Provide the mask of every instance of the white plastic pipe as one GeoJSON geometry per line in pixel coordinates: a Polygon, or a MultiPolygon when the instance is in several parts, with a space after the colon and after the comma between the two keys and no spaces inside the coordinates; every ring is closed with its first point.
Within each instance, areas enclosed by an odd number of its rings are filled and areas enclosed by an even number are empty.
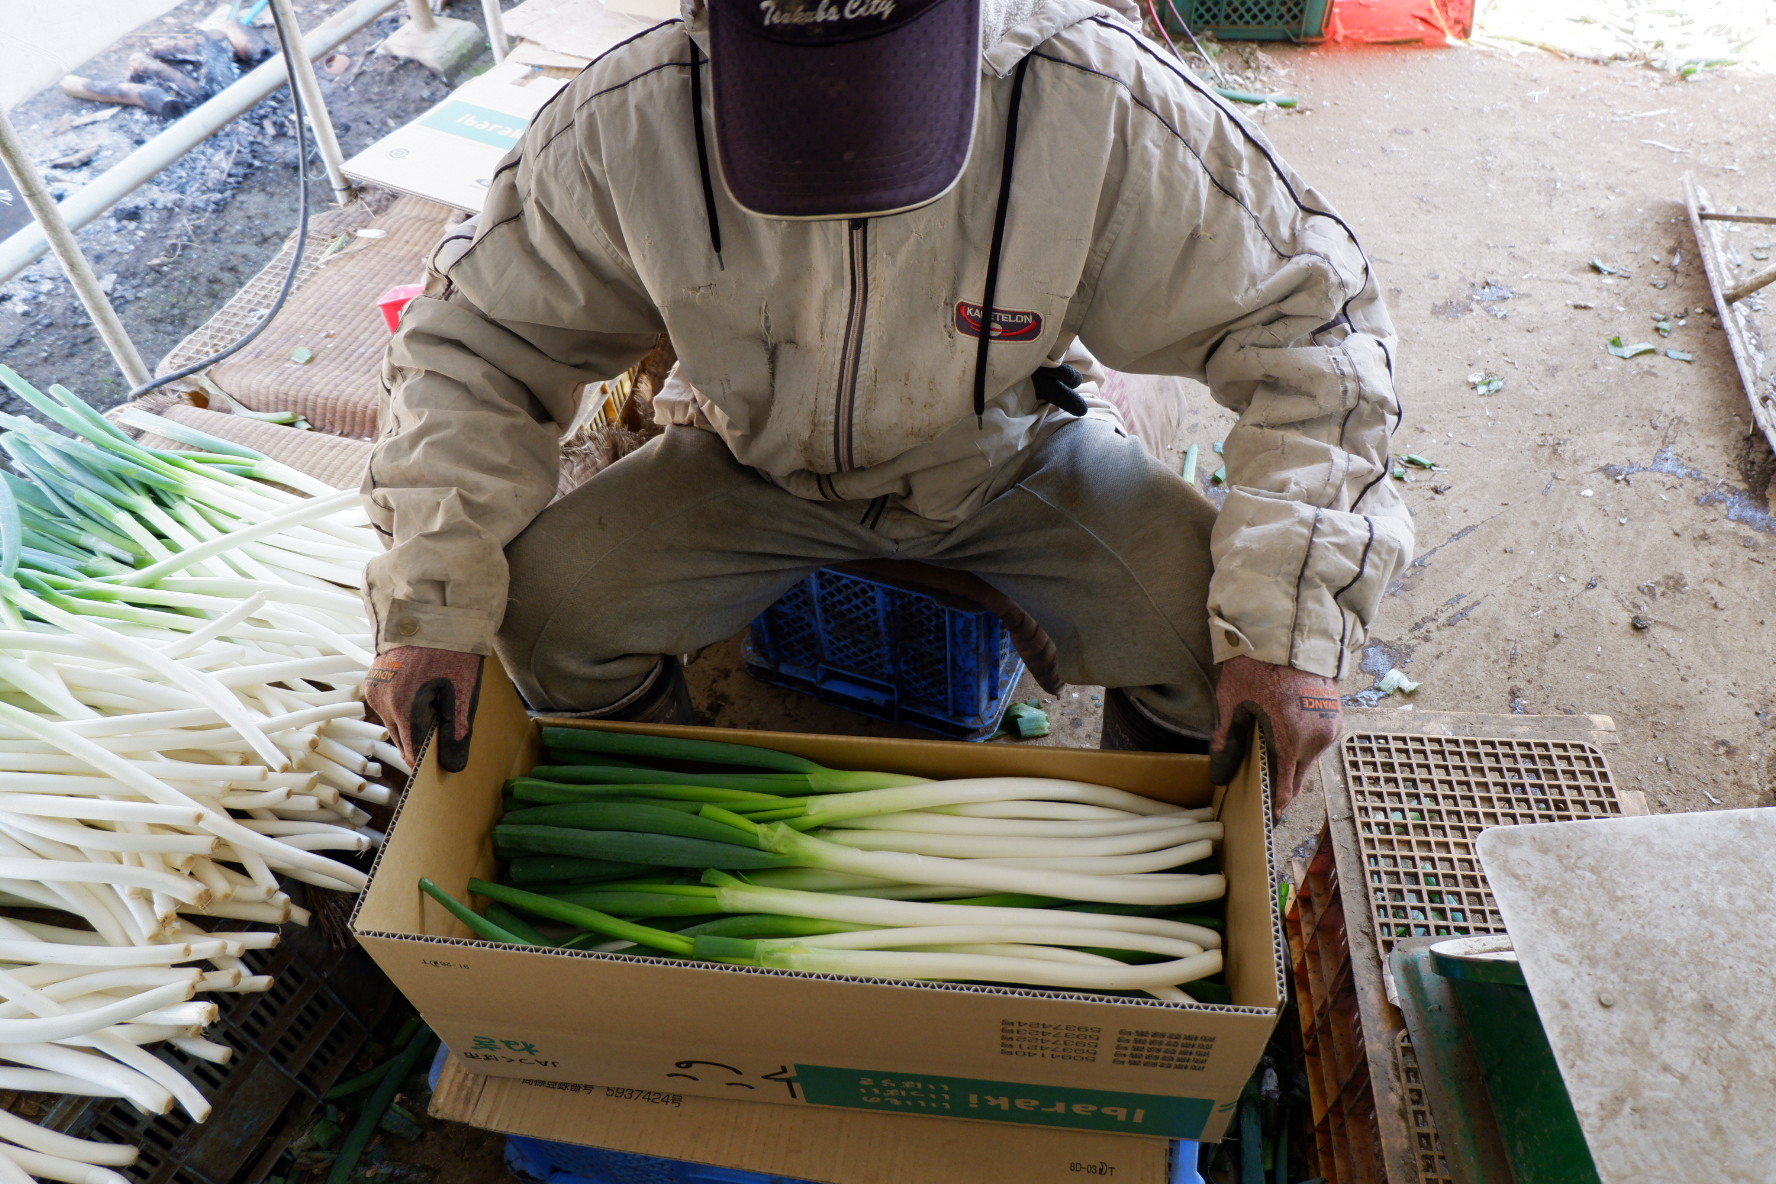
{"type": "Polygon", "coordinates": [[[508,51],[508,42],[503,26],[503,17],[501,7],[501,0],[482,0],[482,5],[487,34],[492,55],[496,64],[502,63],[505,59],[508,51]]]}
{"type": "MultiPolygon", "coordinates": [[[[337,202],[342,206],[351,200],[354,190],[342,171],[344,158],[311,60],[304,55],[294,64],[296,81],[320,158],[337,202]]],[[[275,18],[293,40],[301,37],[301,26],[289,0],[269,0],[275,18]]]]}
{"type": "MultiPolygon", "coordinates": [[[[280,55],[274,56],[144,144],[59,205],[62,216],[72,230],[82,228],[285,83],[285,69],[280,55]]],[[[302,37],[304,52],[312,60],[332,50],[397,5],[401,0],[356,0],[302,37]]],[[[41,227],[33,223],[0,243],[0,283],[5,283],[41,257],[50,248],[41,227]]]]}

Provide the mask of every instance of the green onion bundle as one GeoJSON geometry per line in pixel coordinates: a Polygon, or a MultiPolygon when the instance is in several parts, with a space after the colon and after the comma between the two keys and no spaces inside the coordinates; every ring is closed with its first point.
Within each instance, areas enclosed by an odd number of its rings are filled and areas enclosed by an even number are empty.
{"type": "MultiPolygon", "coordinates": [[[[380,549],[355,492],[334,490],[257,453],[136,411],[122,417],[198,450],[147,448],[59,386],[42,393],[2,366],[0,380],[52,425],[0,414],[0,997],[0,1088],[126,1098],[149,1114],[180,1107],[201,1121],[210,1104],[174,1065],[143,1050],[160,1041],[201,1060],[226,1061],[234,1051],[201,1036],[219,1010],[197,995],[270,989],[241,956],[277,943],[276,931],[199,927],[193,916],[270,924],[307,919],[284,890],[284,879],[357,892],[366,875],[332,854],[365,852],[379,840],[362,805],[387,802],[391,791],[373,782],[385,765],[404,768],[384,729],[366,720],[359,692],[374,648],[359,593],[365,561],[380,549]]],[[[0,1122],[0,1180],[13,1168],[54,1180],[123,1181],[103,1166],[130,1163],[135,1149],[70,1139],[18,1119],[0,1122]]]]}
{"type": "Polygon", "coordinates": [[[1213,911],[1226,889],[1214,855],[1223,830],[1207,810],[1182,809],[1110,787],[1050,778],[1006,777],[945,780],[832,769],[793,754],[747,745],[547,726],[545,763],[506,784],[506,811],[491,833],[496,852],[505,862],[504,883],[471,880],[469,891],[493,903],[482,916],[426,880],[421,886],[486,940],[889,979],[1008,983],[1068,990],[1144,993],[1167,1001],[1193,1001],[1180,984],[1197,983],[1195,998],[1224,1000],[1220,924],[1213,911]]]}

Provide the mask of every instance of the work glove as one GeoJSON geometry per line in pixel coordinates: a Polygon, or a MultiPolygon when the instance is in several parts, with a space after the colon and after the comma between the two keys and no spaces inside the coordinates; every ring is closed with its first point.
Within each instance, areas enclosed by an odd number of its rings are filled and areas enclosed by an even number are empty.
{"type": "Polygon", "coordinates": [[[1084,377],[1077,369],[1065,363],[1057,363],[1039,368],[1032,376],[1035,396],[1038,401],[1052,405],[1072,415],[1084,416],[1090,408],[1076,389],[1084,382],[1084,377]]]}
{"type": "Polygon", "coordinates": [[[1217,685],[1217,725],[1210,742],[1212,777],[1216,784],[1229,784],[1246,755],[1251,722],[1257,721],[1272,759],[1273,810],[1278,814],[1301,790],[1309,767],[1338,739],[1342,726],[1341,704],[1336,680],[1238,655],[1222,664],[1217,685]]]}
{"type": "Polygon", "coordinates": [[[418,751],[435,725],[440,726],[439,759],[442,769],[455,773],[466,767],[472,725],[478,698],[483,662],[481,655],[415,646],[402,646],[378,655],[368,672],[364,699],[389,731],[410,766],[416,764],[418,751]]]}

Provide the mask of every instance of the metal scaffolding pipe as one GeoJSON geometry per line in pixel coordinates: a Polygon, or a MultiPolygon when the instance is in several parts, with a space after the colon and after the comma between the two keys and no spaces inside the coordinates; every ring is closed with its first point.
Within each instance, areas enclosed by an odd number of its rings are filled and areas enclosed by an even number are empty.
{"type": "Polygon", "coordinates": [[[11,174],[25,203],[46,236],[72,286],[130,388],[149,381],[149,370],[76,242],[72,229],[67,225],[3,107],[0,107],[0,159],[11,174]]]}
{"type": "MultiPolygon", "coordinates": [[[[294,64],[294,75],[315,141],[317,151],[338,204],[345,205],[353,198],[353,187],[342,171],[344,158],[311,59],[299,54],[294,64]]],[[[270,0],[275,18],[293,41],[301,39],[301,26],[289,0],[270,0]]]]}
{"type": "MultiPolygon", "coordinates": [[[[67,225],[76,230],[90,223],[123,198],[284,84],[285,72],[281,55],[274,56],[153,138],[59,205],[67,225]]],[[[356,0],[304,36],[303,49],[310,61],[334,49],[398,4],[401,0],[356,0]]],[[[45,254],[50,248],[39,225],[25,227],[0,244],[0,283],[8,281],[45,254]]]]}
{"type": "Polygon", "coordinates": [[[504,61],[508,51],[508,42],[503,26],[503,18],[500,0],[482,0],[482,4],[488,40],[495,63],[498,64],[504,61]]]}

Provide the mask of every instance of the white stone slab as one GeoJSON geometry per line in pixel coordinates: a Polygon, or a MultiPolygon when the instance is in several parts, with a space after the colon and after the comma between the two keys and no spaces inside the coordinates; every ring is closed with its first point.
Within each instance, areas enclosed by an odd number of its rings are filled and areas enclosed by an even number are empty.
{"type": "Polygon", "coordinates": [[[1776,810],[1736,810],[1492,828],[1480,834],[1476,845],[1604,1184],[1664,1184],[1692,1180],[1721,1184],[1769,1184],[1776,1179],[1776,906],[1776,810]]]}

